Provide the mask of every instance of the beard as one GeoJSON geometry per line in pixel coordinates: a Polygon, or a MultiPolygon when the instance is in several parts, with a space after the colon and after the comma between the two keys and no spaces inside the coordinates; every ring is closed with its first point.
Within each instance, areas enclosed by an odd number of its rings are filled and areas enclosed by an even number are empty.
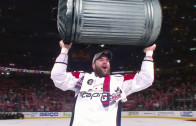
{"type": "Polygon", "coordinates": [[[109,67],[105,73],[102,69],[102,68],[95,65],[95,67],[94,71],[97,76],[101,77],[105,77],[109,75],[110,73],[110,69],[109,67]]]}

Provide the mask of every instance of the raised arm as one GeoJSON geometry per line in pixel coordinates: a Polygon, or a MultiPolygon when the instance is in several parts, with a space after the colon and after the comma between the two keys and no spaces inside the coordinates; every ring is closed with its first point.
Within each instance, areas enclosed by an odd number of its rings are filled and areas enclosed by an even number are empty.
{"type": "Polygon", "coordinates": [[[144,51],[146,54],[146,55],[142,63],[140,72],[136,73],[138,74],[132,75],[128,75],[124,76],[124,82],[122,86],[122,87],[125,92],[126,96],[135,92],[137,92],[147,88],[147,87],[151,86],[154,80],[154,69],[153,56],[152,58],[153,54],[154,49],[155,51],[156,46],[155,44],[151,46],[144,49],[144,51]]]}
{"type": "Polygon", "coordinates": [[[64,44],[62,40],[59,43],[59,44],[61,48],[61,52],[59,56],[57,57],[54,65],[51,72],[51,78],[53,81],[56,87],[57,87],[65,91],[66,90],[71,90],[75,91],[75,86],[80,76],[80,73],[78,72],[74,73],[68,72],[67,71],[68,55],[67,55],[70,48],[71,48],[72,44],[68,45],[64,44]]]}

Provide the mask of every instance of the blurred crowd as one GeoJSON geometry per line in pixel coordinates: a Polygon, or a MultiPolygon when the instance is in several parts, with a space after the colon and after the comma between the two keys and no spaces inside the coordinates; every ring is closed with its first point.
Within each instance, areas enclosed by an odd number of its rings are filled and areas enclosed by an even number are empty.
{"type": "MultiPolygon", "coordinates": [[[[0,112],[16,112],[20,111],[24,112],[43,111],[71,111],[73,107],[74,101],[74,92],[70,91],[62,91],[55,87],[49,75],[45,74],[35,74],[15,72],[10,72],[10,75],[0,75],[0,112]]],[[[128,102],[124,103],[123,110],[177,110],[196,110],[196,66],[187,66],[185,67],[181,67],[165,69],[155,69],[155,80],[152,86],[140,92],[128,96],[128,102]]]]}
{"type": "Polygon", "coordinates": [[[186,68],[184,69],[179,69],[164,73],[156,73],[155,76],[155,80],[152,86],[145,90],[131,95],[128,97],[128,101],[124,104],[124,110],[144,110],[157,111],[161,110],[172,111],[191,111],[196,110],[196,70],[191,68],[186,68]]]}
{"type": "Polygon", "coordinates": [[[0,87],[1,85],[0,94],[0,111],[4,111],[8,112],[19,111],[27,112],[38,111],[71,111],[72,106],[73,102],[73,92],[69,92],[69,91],[65,92],[61,91],[54,87],[53,83],[50,79],[49,75],[45,75],[35,74],[36,75],[23,73],[20,75],[15,75],[18,73],[14,73],[7,76],[1,76],[0,79],[0,87]]]}

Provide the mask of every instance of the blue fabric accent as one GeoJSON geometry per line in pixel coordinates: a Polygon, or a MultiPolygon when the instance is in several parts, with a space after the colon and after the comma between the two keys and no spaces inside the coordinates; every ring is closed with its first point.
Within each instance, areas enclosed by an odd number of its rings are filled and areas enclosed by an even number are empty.
{"type": "Polygon", "coordinates": [[[81,89],[84,77],[84,76],[80,78],[76,84],[75,88],[79,90],[81,89]]]}
{"type": "Polygon", "coordinates": [[[107,95],[108,96],[102,95],[102,103],[104,107],[108,107],[110,102],[110,93],[103,93],[107,95]],[[104,98],[104,96],[105,96],[105,97],[104,98]]]}
{"type": "Polygon", "coordinates": [[[74,104],[72,112],[72,118],[71,116],[70,126],[74,125],[73,124],[74,116],[75,111],[75,107],[78,96],[76,96],[74,100],[74,104]]]}
{"type": "Polygon", "coordinates": [[[153,60],[142,60],[144,61],[148,61],[153,62],[153,60]]]}
{"type": "Polygon", "coordinates": [[[61,62],[56,62],[54,63],[59,63],[67,65],[67,63],[61,62]]]}
{"type": "Polygon", "coordinates": [[[121,116],[122,102],[120,101],[119,100],[117,113],[116,122],[116,126],[121,126],[121,116]]]}
{"type": "Polygon", "coordinates": [[[79,90],[80,90],[82,85],[82,84],[76,83],[78,84],[74,87],[79,90]]]}

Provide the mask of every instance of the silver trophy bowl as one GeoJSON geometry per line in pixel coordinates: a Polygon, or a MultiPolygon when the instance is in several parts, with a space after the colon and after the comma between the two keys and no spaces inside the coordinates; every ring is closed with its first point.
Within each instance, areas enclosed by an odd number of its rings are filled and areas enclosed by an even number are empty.
{"type": "Polygon", "coordinates": [[[59,0],[58,8],[57,21],[57,27],[60,35],[65,44],[74,43],[102,44],[119,45],[131,45],[148,46],[153,44],[157,39],[161,29],[162,19],[162,12],[159,0],[59,0]]]}

